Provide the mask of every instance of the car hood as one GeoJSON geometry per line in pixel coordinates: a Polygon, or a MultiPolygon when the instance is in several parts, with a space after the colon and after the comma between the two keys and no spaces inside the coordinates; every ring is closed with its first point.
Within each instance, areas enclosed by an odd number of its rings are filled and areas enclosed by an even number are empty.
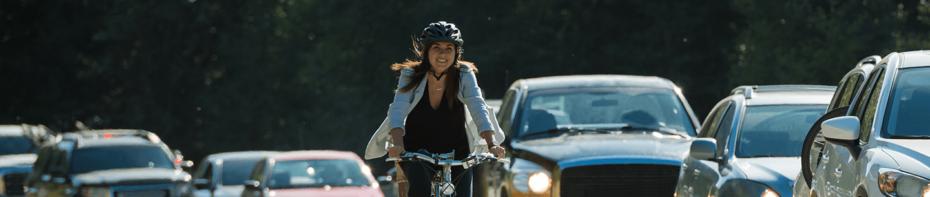
{"type": "Polygon", "coordinates": [[[900,139],[887,139],[886,142],[882,150],[891,156],[898,165],[900,169],[899,170],[907,172],[924,177],[930,177],[930,157],[930,140],[900,139]]]}
{"type": "Polygon", "coordinates": [[[283,189],[277,189],[270,191],[274,193],[272,196],[277,197],[292,197],[315,196],[342,197],[383,197],[383,195],[378,188],[370,187],[332,187],[328,189],[324,188],[305,188],[283,189]]]}
{"type": "Polygon", "coordinates": [[[189,181],[191,177],[187,172],[180,170],[161,168],[128,168],[126,169],[117,169],[93,171],[88,173],[78,174],[73,177],[74,185],[114,185],[137,184],[155,184],[168,183],[178,181],[189,181]]]}
{"type": "Polygon", "coordinates": [[[15,154],[13,155],[8,155],[0,156],[0,168],[15,167],[27,167],[32,166],[38,156],[35,154],[15,154]]]}
{"type": "Polygon", "coordinates": [[[687,155],[693,138],[686,138],[670,135],[646,133],[636,133],[634,134],[599,134],[565,135],[549,138],[522,141],[513,144],[513,149],[528,151],[555,162],[604,158],[615,158],[619,159],[626,158],[642,158],[675,161],[680,164],[687,155]]]}
{"type": "Polygon", "coordinates": [[[800,161],[800,157],[763,157],[759,158],[739,158],[736,162],[736,166],[745,174],[748,179],[761,182],[767,183],[775,181],[786,181],[786,185],[794,184],[793,183],[801,169],[800,161]]]}

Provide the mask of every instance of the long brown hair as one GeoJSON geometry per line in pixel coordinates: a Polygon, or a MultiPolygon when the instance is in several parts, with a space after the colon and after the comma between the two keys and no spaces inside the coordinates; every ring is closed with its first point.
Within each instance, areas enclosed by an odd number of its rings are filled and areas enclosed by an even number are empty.
{"type": "MultiPolygon", "coordinates": [[[[429,43],[421,48],[417,47],[419,46],[414,40],[414,49],[415,57],[407,59],[405,62],[391,65],[391,69],[395,71],[401,70],[405,68],[413,68],[415,72],[409,79],[410,83],[398,90],[399,92],[404,93],[408,92],[415,87],[419,85],[423,78],[431,68],[431,65],[428,60],[429,54],[429,48],[436,44],[435,42],[429,43]]],[[[473,72],[477,72],[478,70],[473,63],[462,60],[461,52],[462,52],[461,46],[455,46],[455,55],[453,64],[446,73],[446,83],[444,89],[446,90],[444,93],[449,103],[450,108],[452,107],[455,94],[459,91],[460,71],[461,64],[469,64],[471,67],[473,72]]]]}

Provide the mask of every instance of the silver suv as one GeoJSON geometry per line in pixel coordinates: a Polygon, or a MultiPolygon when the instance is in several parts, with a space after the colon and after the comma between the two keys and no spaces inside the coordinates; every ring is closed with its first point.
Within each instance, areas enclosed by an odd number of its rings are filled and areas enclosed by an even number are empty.
{"type": "Polygon", "coordinates": [[[814,170],[810,196],[930,196],[930,129],[930,121],[927,117],[927,113],[930,109],[930,51],[911,51],[913,52],[892,53],[881,60],[873,70],[849,110],[849,115],[827,120],[821,125],[823,136],[826,140],[820,162],[814,170]]]}
{"type": "Polygon", "coordinates": [[[771,86],[740,86],[733,90],[730,95],[719,102],[705,120],[698,139],[691,143],[690,156],[685,159],[681,167],[680,176],[676,188],[676,196],[763,196],[768,197],[791,196],[791,187],[801,167],[799,161],[801,144],[811,126],[825,111],[833,93],[836,88],[832,86],[798,85],[775,85],[771,86]]]}

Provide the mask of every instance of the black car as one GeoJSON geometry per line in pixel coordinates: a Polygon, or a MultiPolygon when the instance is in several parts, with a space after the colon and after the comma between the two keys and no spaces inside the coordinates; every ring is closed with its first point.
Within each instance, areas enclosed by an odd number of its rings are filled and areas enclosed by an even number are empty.
{"type": "Polygon", "coordinates": [[[197,188],[195,194],[199,197],[203,197],[240,196],[244,188],[244,184],[250,174],[251,171],[258,161],[266,157],[278,153],[275,151],[242,151],[238,152],[228,152],[211,154],[204,158],[199,164],[194,174],[194,186],[197,188]]]}
{"type": "Polygon", "coordinates": [[[52,139],[55,133],[42,125],[33,125],[24,124],[20,125],[0,125],[0,196],[24,196],[23,184],[30,171],[37,156],[38,146],[47,140],[52,139]]]}
{"type": "Polygon", "coordinates": [[[618,75],[578,75],[522,79],[513,83],[505,95],[497,117],[507,138],[502,145],[508,148],[511,165],[493,163],[476,168],[475,188],[484,189],[474,193],[499,196],[672,196],[679,176],[679,169],[700,126],[681,90],[669,80],[657,77],[618,75]]]}
{"type": "Polygon", "coordinates": [[[177,155],[153,133],[142,130],[91,130],[61,134],[58,140],[41,147],[32,172],[26,183],[26,195],[31,196],[131,196],[155,196],[164,197],[193,196],[193,187],[191,183],[191,175],[183,170],[179,164],[188,162],[176,161],[177,155]]]}

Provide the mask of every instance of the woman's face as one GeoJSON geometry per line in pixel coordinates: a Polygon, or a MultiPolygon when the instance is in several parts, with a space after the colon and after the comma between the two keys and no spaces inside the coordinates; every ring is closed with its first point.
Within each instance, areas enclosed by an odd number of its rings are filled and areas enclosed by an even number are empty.
{"type": "Polygon", "coordinates": [[[443,41],[439,41],[430,46],[428,56],[429,61],[432,66],[434,70],[444,70],[451,66],[454,61],[455,55],[455,50],[456,46],[451,42],[443,41]]]}

